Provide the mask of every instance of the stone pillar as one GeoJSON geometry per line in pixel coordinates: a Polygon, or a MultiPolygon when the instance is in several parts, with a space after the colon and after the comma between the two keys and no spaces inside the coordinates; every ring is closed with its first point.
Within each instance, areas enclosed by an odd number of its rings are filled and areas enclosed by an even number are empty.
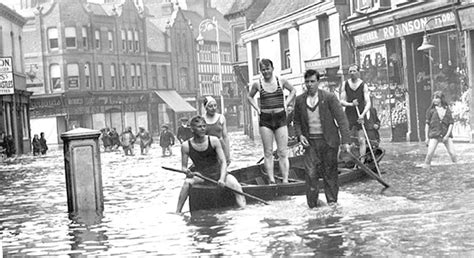
{"type": "Polygon", "coordinates": [[[99,141],[98,141],[100,133],[98,130],[93,130],[82,128],[78,128],[65,132],[61,134],[61,138],[64,144],[64,152],[65,168],[66,184],[68,207],[68,212],[90,211],[94,210],[98,212],[102,212],[104,207],[100,156],[99,141]]]}

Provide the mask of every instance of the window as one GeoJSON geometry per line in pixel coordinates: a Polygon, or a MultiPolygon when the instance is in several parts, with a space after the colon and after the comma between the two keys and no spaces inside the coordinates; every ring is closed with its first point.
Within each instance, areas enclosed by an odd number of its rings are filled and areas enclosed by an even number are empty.
{"type": "Polygon", "coordinates": [[[188,69],[184,67],[181,67],[179,71],[179,88],[180,90],[184,90],[188,88],[188,69]]]}
{"type": "Polygon", "coordinates": [[[320,49],[321,57],[330,57],[331,55],[331,49],[330,32],[329,27],[328,16],[327,15],[323,15],[318,17],[319,25],[320,45],[320,49]]]}
{"type": "Polygon", "coordinates": [[[157,65],[151,65],[152,78],[152,82],[153,88],[158,88],[158,70],[157,65]]]}
{"type": "Polygon", "coordinates": [[[3,30],[1,26],[0,27],[0,56],[3,56],[3,30]]]}
{"type": "Polygon", "coordinates": [[[87,27],[83,26],[85,27],[82,27],[82,44],[84,48],[87,48],[88,46],[88,38],[87,27]]]}
{"type": "Polygon", "coordinates": [[[255,40],[251,42],[252,57],[253,73],[255,75],[257,75],[259,72],[259,47],[258,40],[255,40]]]}
{"type": "Polygon", "coordinates": [[[71,88],[78,88],[79,86],[79,69],[78,64],[67,64],[67,79],[68,87],[71,88]]]}
{"type": "Polygon", "coordinates": [[[60,68],[59,64],[52,64],[50,67],[50,77],[51,87],[53,90],[57,90],[62,88],[61,81],[61,75],[60,68]]]}
{"type": "Polygon", "coordinates": [[[280,44],[281,64],[281,68],[282,70],[289,69],[290,67],[290,53],[289,46],[288,29],[286,29],[281,31],[280,32],[280,44]]]}
{"type": "Polygon", "coordinates": [[[57,28],[49,28],[47,31],[48,36],[49,48],[50,50],[54,50],[58,49],[59,45],[58,44],[58,32],[57,28]]]}
{"type": "Polygon", "coordinates": [[[245,55],[247,54],[243,46],[242,45],[241,33],[244,29],[244,27],[235,27],[234,29],[233,27],[234,45],[234,54],[235,60],[233,61],[237,62],[245,60],[244,54],[245,55]]]}
{"type": "Polygon", "coordinates": [[[76,48],[76,28],[74,27],[66,27],[65,30],[66,48],[76,48]]]}
{"type": "Polygon", "coordinates": [[[168,70],[166,65],[162,65],[161,67],[162,83],[164,89],[168,88],[168,70]]]}
{"type": "Polygon", "coordinates": [[[95,30],[95,47],[96,49],[100,49],[100,30],[95,30]]]}
{"type": "Polygon", "coordinates": [[[121,67],[122,84],[122,88],[125,89],[126,89],[127,84],[126,77],[126,65],[124,64],[122,64],[121,67]]]}
{"type": "Polygon", "coordinates": [[[135,42],[135,51],[138,52],[140,51],[139,40],[139,34],[137,30],[135,30],[135,38],[134,36],[135,42]]]}
{"type": "Polygon", "coordinates": [[[84,66],[85,83],[85,87],[88,88],[92,87],[91,86],[90,68],[90,64],[89,63],[85,63],[84,66]]]}
{"type": "Polygon", "coordinates": [[[125,51],[127,50],[127,45],[126,32],[125,30],[121,30],[121,34],[122,46],[122,50],[125,51]]]}
{"type": "Polygon", "coordinates": [[[111,81],[111,85],[112,89],[115,89],[116,87],[116,68],[115,64],[111,64],[110,69],[111,81]]]}
{"type": "Polygon", "coordinates": [[[133,49],[133,34],[131,30],[128,30],[127,34],[128,44],[129,51],[131,51],[132,53],[133,49]]]}
{"type": "Polygon", "coordinates": [[[101,63],[100,62],[97,66],[97,73],[98,81],[99,85],[98,83],[99,88],[101,88],[101,90],[104,86],[104,82],[103,69],[103,64],[101,63]]]}
{"type": "Polygon", "coordinates": [[[108,36],[109,50],[112,51],[113,51],[113,33],[112,31],[108,31],[108,36]]]}
{"type": "Polygon", "coordinates": [[[130,67],[131,73],[131,87],[134,88],[135,88],[135,65],[133,64],[131,64],[131,69],[130,67]]]}
{"type": "Polygon", "coordinates": [[[137,64],[136,67],[137,84],[137,88],[141,88],[142,86],[142,79],[141,68],[141,64],[137,64]]]}

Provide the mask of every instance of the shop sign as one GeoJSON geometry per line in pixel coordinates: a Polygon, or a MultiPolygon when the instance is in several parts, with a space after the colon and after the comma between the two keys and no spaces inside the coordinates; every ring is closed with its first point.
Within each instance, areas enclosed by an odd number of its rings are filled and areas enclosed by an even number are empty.
{"type": "Polygon", "coordinates": [[[464,9],[459,10],[459,15],[462,26],[462,29],[474,29],[474,6],[471,6],[471,7],[464,9]]]}
{"type": "Polygon", "coordinates": [[[366,45],[372,43],[400,37],[416,33],[423,32],[426,24],[429,19],[432,19],[428,25],[427,29],[434,29],[454,25],[455,23],[455,17],[453,12],[449,12],[439,14],[415,19],[405,22],[388,26],[382,28],[359,34],[354,36],[354,42],[356,46],[366,45]]]}
{"type": "Polygon", "coordinates": [[[45,98],[31,99],[31,109],[38,109],[55,107],[62,106],[62,103],[59,97],[54,97],[52,98],[45,98]]]}
{"type": "Polygon", "coordinates": [[[12,58],[10,57],[0,57],[0,95],[14,94],[14,90],[13,71],[13,67],[12,58]]]}
{"type": "Polygon", "coordinates": [[[333,56],[335,57],[324,58],[311,60],[305,61],[305,68],[306,70],[310,69],[319,70],[324,70],[328,68],[339,67],[340,63],[339,58],[339,56],[333,56]]]}

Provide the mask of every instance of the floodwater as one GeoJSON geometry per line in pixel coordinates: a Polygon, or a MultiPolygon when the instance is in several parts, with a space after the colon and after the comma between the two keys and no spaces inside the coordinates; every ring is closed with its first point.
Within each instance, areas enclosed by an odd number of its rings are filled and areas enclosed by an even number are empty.
{"type": "MultiPolygon", "coordinates": [[[[180,168],[180,155],[178,146],[174,148],[174,156],[163,159],[156,143],[148,156],[125,157],[121,152],[101,153],[105,207],[103,214],[81,214],[74,216],[68,214],[62,150],[54,150],[45,157],[24,156],[9,164],[2,164],[0,168],[0,230],[3,256],[69,256],[92,255],[108,256],[201,255],[306,255],[349,256],[474,256],[474,178],[472,167],[474,163],[474,146],[469,144],[455,144],[461,159],[457,165],[450,164],[444,146],[438,146],[437,155],[430,170],[414,167],[424,159],[425,148],[419,144],[397,143],[384,143],[387,153],[380,165],[384,178],[392,187],[385,190],[375,180],[360,181],[341,187],[338,206],[309,209],[303,195],[270,202],[268,206],[256,204],[240,209],[206,211],[191,215],[188,211],[180,215],[174,214],[177,198],[183,179],[183,175],[161,169],[162,165],[180,168]]],[[[262,155],[261,144],[252,142],[240,133],[231,133],[233,168],[247,166],[258,161],[262,155]]]]}

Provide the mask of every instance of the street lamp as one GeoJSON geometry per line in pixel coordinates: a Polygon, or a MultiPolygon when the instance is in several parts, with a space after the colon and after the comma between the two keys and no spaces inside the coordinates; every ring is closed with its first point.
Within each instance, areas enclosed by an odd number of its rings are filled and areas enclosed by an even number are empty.
{"type": "Polygon", "coordinates": [[[427,28],[426,30],[428,23],[440,17],[435,16],[430,18],[425,22],[424,29],[423,41],[421,45],[416,49],[419,51],[428,51],[434,48],[435,48],[435,46],[431,44],[430,44],[428,35],[427,34],[427,28]]]}
{"type": "Polygon", "coordinates": [[[202,33],[210,30],[215,29],[216,31],[217,55],[218,59],[219,85],[221,110],[222,114],[224,114],[224,107],[223,86],[222,70],[221,57],[220,45],[219,30],[217,21],[215,17],[211,18],[213,19],[206,19],[200,22],[199,27],[199,34],[196,40],[197,40],[200,45],[204,45],[204,39],[202,33]]]}

